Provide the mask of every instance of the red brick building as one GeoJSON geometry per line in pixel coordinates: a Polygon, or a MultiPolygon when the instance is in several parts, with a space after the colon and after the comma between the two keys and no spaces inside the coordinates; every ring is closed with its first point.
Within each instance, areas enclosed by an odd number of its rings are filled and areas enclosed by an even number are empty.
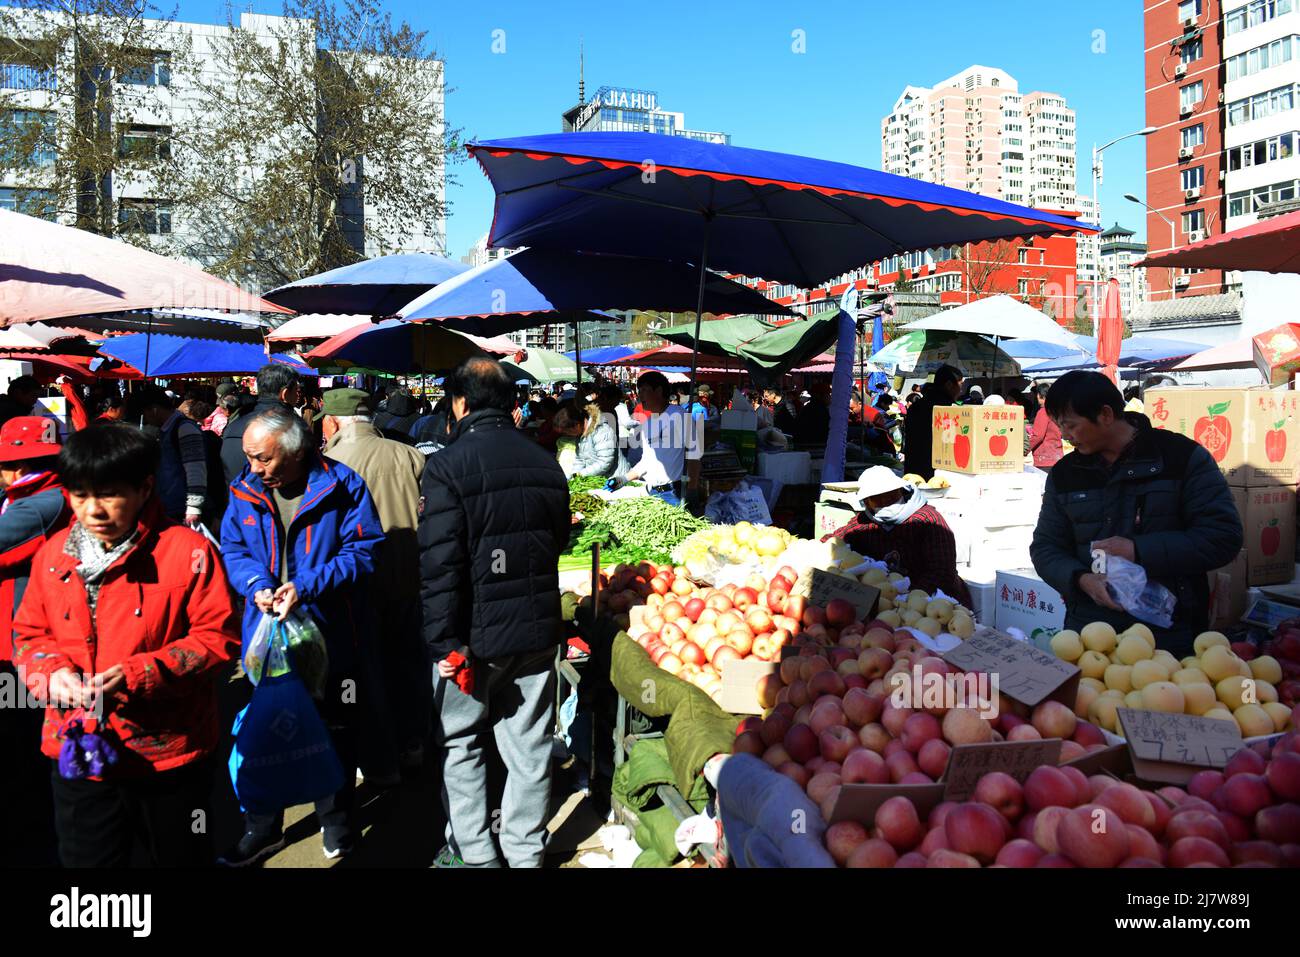
{"type": "MultiPolygon", "coordinates": [[[[1158,130],[1146,138],[1147,161],[1146,200],[1149,206],[1146,227],[1147,245],[1152,254],[1223,232],[1227,214],[1223,166],[1225,126],[1223,32],[1223,0],[1144,0],[1145,98],[1147,124],[1158,130]]],[[[1222,270],[1177,270],[1151,269],[1146,272],[1153,302],[1183,296],[1220,294],[1228,290],[1222,270]]],[[[1228,4],[1241,7],[1241,0],[1228,4]]]]}

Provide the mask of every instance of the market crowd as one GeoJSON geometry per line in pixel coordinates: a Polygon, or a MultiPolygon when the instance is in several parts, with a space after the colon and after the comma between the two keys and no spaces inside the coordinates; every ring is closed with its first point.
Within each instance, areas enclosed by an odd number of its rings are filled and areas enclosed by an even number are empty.
{"type": "MultiPolygon", "coordinates": [[[[556,564],[570,539],[569,477],[600,477],[611,490],[633,480],[670,504],[702,506],[701,459],[725,412],[752,413],[761,448],[825,449],[830,427],[829,389],[791,391],[701,387],[693,398],[652,370],[628,387],[599,379],[522,392],[495,360],[474,357],[450,374],[436,404],[399,386],[374,395],[351,387],[319,391],[281,363],[264,366],[251,383],[226,382],[177,395],[152,385],[124,393],[103,384],[87,395],[61,382],[72,428],[63,438],[53,418],[35,413],[41,388],[27,376],[13,381],[0,401],[0,606],[13,640],[0,642],[0,677],[17,678],[48,708],[0,707],[0,757],[6,765],[3,854],[51,835],[64,866],[255,864],[284,847],[284,805],[265,795],[247,802],[242,837],[221,849],[190,823],[225,770],[218,692],[234,670],[246,681],[251,648],[296,634],[319,652],[310,705],[343,772],[314,803],[326,858],[344,857],[356,846],[356,779],[389,787],[428,761],[436,761],[447,827],[437,866],[536,867],[543,863],[550,798],[556,655],[564,638],[556,564]],[[506,771],[499,809],[489,801],[487,736],[506,771]]],[[[1090,563],[1093,546],[1142,564],[1181,598],[1175,627],[1159,638],[1175,652],[1203,626],[1205,571],[1226,563],[1241,547],[1241,528],[1221,474],[1195,442],[1152,429],[1135,404],[1097,373],[1070,373],[1053,384],[1001,392],[967,384],[960,370],[947,366],[903,396],[886,386],[850,397],[849,440],[864,463],[854,521],[835,532],[857,551],[908,571],[914,586],[970,601],[957,570],[952,532],[909,476],[931,477],[931,411],[955,403],[1017,403],[1025,410],[1025,455],[1050,474],[1032,555],[1041,575],[1067,599],[1067,623],[1122,616],[1090,563]]]]}

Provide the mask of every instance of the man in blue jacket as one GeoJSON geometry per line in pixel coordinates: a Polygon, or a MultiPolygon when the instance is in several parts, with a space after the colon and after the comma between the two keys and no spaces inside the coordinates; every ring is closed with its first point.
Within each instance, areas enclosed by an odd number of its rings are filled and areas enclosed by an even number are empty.
{"type": "MultiPolygon", "coordinates": [[[[241,439],[248,464],[233,485],[222,528],[222,552],[230,583],[244,597],[243,639],[246,647],[264,613],[284,618],[293,611],[312,616],[325,638],[330,663],[326,693],[318,705],[344,769],[344,789],[315,803],[326,857],[333,859],[350,852],[353,837],[351,816],[357,764],[359,714],[356,687],[362,673],[362,642],[370,640],[365,580],[373,572],[375,552],[384,535],[371,497],[362,479],[349,468],[316,453],[309,427],[293,411],[270,407],[250,419],[241,439]]],[[[284,846],[282,814],[267,815],[247,814],[245,836],[221,860],[229,866],[243,866],[262,860],[284,846]]]]}

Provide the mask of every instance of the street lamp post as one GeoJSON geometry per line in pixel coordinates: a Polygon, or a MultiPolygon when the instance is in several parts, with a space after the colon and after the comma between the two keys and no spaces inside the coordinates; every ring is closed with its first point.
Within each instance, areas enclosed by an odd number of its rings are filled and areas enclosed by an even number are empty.
{"type": "MultiPolygon", "coordinates": [[[[1102,177],[1102,153],[1111,146],[1123,140],[1137,136],[1148,136],[1156,132],[1157,128],[1153,126],[1147,126],[1142,129],[1116,138],[1099,147],[1093,146],[1091,171],[1092,175],[1092,189],[1093,211],[1098,227],[1102,225],[1098,202],[1098,187],[1102,177]]],[[[1097,275],[1094,281],[1093,296],[1096,297],[1096,284],[1100,277],[1100,260],[1098,252],[1096,259],[1097,275]]],[[[1099,236],[1096,241],[1100,243],[1099,236]]]]}
{"type": "MultiPolygon", "coordinates": [[[[1170,250],[1176,247],[1176,235],[1173,221],[1133,194],[1125,194],[1124,199],[1142,206],[1165,222],[1170,227],[1170,250]]],[[[1168,281],[1171,300],[1175,298],[1174,279],[1174,267],[1168,267],[1168,281]]]]}

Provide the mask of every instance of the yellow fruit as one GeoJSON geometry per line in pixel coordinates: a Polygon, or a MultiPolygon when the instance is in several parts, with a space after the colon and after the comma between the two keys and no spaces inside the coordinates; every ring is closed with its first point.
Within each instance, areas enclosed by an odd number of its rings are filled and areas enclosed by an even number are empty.
{"type": "Polygon", "coordinates": [[[1238,658],[1237,667],[1237,673],[1243,677],[1248,678],[1254,678],[1253,673],[1248,662],[1246,660],[1238,658]]]}
{"type": "Polygon", "coordinates": [[[880,586],[888,582],[888,573],[883,569],[875,568],[871,568],[864,573],[861,579],[863,583],[875,586],[880,586]]]}
{"type": "Polygon", "coordinates": [[[1127,635],[1118,642],[1117,652],[1120,662],[1125,665],[1133,665],[1138,661],[1152,658],[1153,652],[1143,637],[1137,635],[1127,635]]]}
{"type": "Polygon", "coordinates": [[[877,619],[896,629],[902,625],[901,617],[897,611],[891,610],[887,610],[876,615],[877,619]]]}
{"type": "Polygon", "coordinates": [[[1248,662],[1253,677],[1274,684],[1279,683],[1282,679],[1282,670],[1276,659],[1270,656],[1260,656],[1248,662]]]}
{"type": "Polygon", "coordinates": [[[1291,709],[1282,704],[1275,702],[1269,702],[1262,705],[1263,710],[1272,718],[1274,725],[1274,731],[1278,732],[1285,731],[1291,720],[1291,709]]]}
{"type": "Polygon", "coordinates": [[[1143,705],[1147,710],[1179,714],[1184,713],[1185,703],[1184,693],[1178,686],[1168,681],[1159,681],[1146,685],[1140,692],[1143,705]]]}
{"type": "Polygon", "coordinates": [[[1077,662],[1083,653],[1084,649],[1079,634],[1072,630],[1063,630],[1051,639],[1050,645],[1053,652],[1058,658],[1071,662],[1077,662]]]}
{"type": "Polygon", "coordinates": [[[938,599],[928,602],[924,613],[929,617],[943,623],[947,623],[952,617],[955,611],[953,603],[942,599],[938,599]]]}
{"type": "Polygon", "coordinates": [[[1208,687],[1213,687],[1205,673],[1198,668],[1191,667],[1187,667],[1175,672],[1171,679],[1175,683],[1181,686],[1185,686],[1193,684],[1202,684],[1208,687]]]}
{"type": "Polygon", "coordinates": [[[1254,681],[1256,698],[1259,704],[1273,703],[1278,701],[1278,694],[1276,689],[1272,683],[1258,679],[1248,679],[1254,681]]]}
{"type": "Polygon", "coordinates": [[[1084,651],[1077,663],[1084,676],[1101,679],[1110,663],[1104,654],[1094,650],[1084,651]]]}
{"type": "Polygon", "coordinates": [[[1210,680],[1216,684],[1231,675],[1239,675],[1237,664],[1240,660],[1226,645],[1213,645],[1201,657],[1201,667],[1210,680]]]}
{"type": "Polygon", "coordinates": [[[1202,717],[1210,719],[1219,720],[1235,721],[1232,712],[1219,705],[1202,715],[1202,717]]]}
{"type": "Polygon", "coordinates": [[[1199,656],[1193,655],[1182,659],[1180,663],[1183,669],[1192,668],[1199,668],[1200,664],[1199,656]]]}
{"type": "Polygon", "coordinates": [[[1099,692],[1092,687],[1083,685],[1081,680],[1077,693],[1074,709],[1075,713],[1078,718],[1087,719],[1089,715],[1089,709],[1094,700],[1099,696],[1099,692]]]}
{"type": "Polygon", "coordinates": [[[937,637],[943,630],[942,624],[937,620],[931,617],[921,617],[916,623],[915,627],[920,631],[932,637],[937,637]]]}
{"type": "Polygon", "coordinates": [[[948,625],[948,632],[953,635],[960,638],[969,638],[973,635],[975,628],[975,624],[973,618],[966,612],[962,611],[954,614],[948,625]]]}
{"type": "Polygon", "coordinates": [[[1207,683],[1193,683],[1180,686],[1184,697],[1184,712],[1193,715],[1203,715],[1218,705],[1215,689],[1207,683]]]}
{"type": "Polygon", "coordinates": [[[1112,652],[1107,656],[1112,666],[1117,665],[1121,665],[1124,663],[1116,652],[1112,652]]]}
{"type": "Polygon", "coordinates": [[[1147,685],[1157,681],[1167,681],[1169,676],[1164,668],[1157,662],[1150,660],[1142,660],[1132,666],[1131,679],[1131,686],[1138,691],[1147,685]]]}
{"type": "Polygon", "coordinates": [[[1118,732],[1117,708],[1124,706],[1123,696],[1117,692],[1100,694],[1089,706],[1089,720],[1111,732],[1118,732]]]}
{"type": "Polygon", "coordinates": [[[1101,694],[1108,690],[1102,681],[1098,679],[1089,677],[1082,677],[1080,680],[1080,687],[1088,687],[1093,689],[1097,694],[1101,694]]]}
{"type": "Polygon", "coordinates": [[[1120,637],[1121,641],[1124,636],[1136,635],[1142,638],[1151,648],[1154,651],[1156,645],[1155,638],[1150,628],[1144,624],[1140,623],[1135,623],[1128,628],[1120,637]]]}
{"type": "Polygon", "coordinates": [[[1135,710],[1152,710],[1147,707],[1143,697],[1143,692],[1138,690],[1133,690],[1124,695],[1124,707],[1135,710]]]}
{"type": "Polygon", "coordinates": [[[1082,629],[1081,638],[1085,647],[1089,650],[1100,652],[1104,655],[1108,654],[1115,648],[1117,638],[1114,628],[1107,622],[1092,622],[1082,629]]]}
{"type": "Polygon", "coordinates": [[[1236,710],[1233,715],[1239,726],[1244,737],[1250,737],[1271,734],[1275,731],[1274,720],[1263,707],[1257,704],[1246,704],[1236,710]]]}
{"type": "Polygon", "coordinates": [[[1208,631],[1198,636],[1194,641],[1193,646],[1196,654],[1203,658],[1208,650],[1212,647],[1217,646],[1228,648],[1230,644],[1226,636],[1219,632],[1215,631],[1208,631]]]}
{"type": "Polygon", "coordinates": [[[903,613],[902,618],[903,624],[909,626],[915,626],[921,620],[922,616],[920,612],[916,610],[909,609],[903,613]]]}
{"type": "Polygon", "coordinates": [[[1131,679],[1132,666],[1125,664],[1111,664],[1105,671],[1103,679],[1107,688],[1116,690],[1126,693],[1133,690],[1131,679]]]}
{"type": "Polygon", "coordinates": [[[1220,702],[1233,711],[1246,704],[1257,703],[1256,690],[1253,683],[1253,679],[1246,679],[1238,675],[1230,675],[1216,684],[1216,694],[1220,702]]]}
{"type": "Polygon", "coordinates": [[[1180,664],[1169,652],[1162,650],[1154,653],[1151,659],[1165,668],[1167,675],[1171,678],[1173,674],[1180,670],[1180,664]]]}

